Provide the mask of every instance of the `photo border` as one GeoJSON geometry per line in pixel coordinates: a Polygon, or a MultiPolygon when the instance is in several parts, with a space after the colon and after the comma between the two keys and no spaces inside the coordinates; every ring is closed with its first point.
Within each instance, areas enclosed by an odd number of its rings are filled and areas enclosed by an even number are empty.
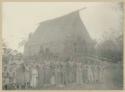
{"type": "Polygon", "coordinates": [[[70,92],[91,92],[89,91],[98,92],[96,91],[100,92],[104,92],[105,91],[110,92],[114,91],[116,92],[120,92],[124,91],[125,87],[125,68],[124,70],[125,64],[125,56],[124,52],[125,52],[124,46],[125,40],[124,34],[125,36],[125,17],[124,19],[125,15],[125,5],[123,11],[124,11],[123,24],[123,90],[2,90],[2,52],[3,54],[2,47],[2,3],[7,2],[123,2],[124,6],[125,4],[125,0],[1,0],[0,3],[0,30],[1,28],[0,35],[0,39],[1,37],[0,42],[0,61],[1,59],[0,66],[0,74],[1,72],[0,78],[0,82],[1,80],[0,85],[0,90],[1,88],[0,92],[10,92],[8,91],[17,92],[19,91],[24,92],[60,92],[58,91],[63,92],[63,91],[70,92]]]}

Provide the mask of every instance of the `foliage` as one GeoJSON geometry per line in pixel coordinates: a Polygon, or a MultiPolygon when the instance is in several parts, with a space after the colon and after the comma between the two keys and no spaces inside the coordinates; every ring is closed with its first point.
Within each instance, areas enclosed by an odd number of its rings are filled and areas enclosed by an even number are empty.
{"type": "Polygon", "coordinates": [[[98,54],[98,56],[103,57],[108,59],[112,59],[111,62],[116,62],[124,60],[123,59],[123,46],[122,42],[123,44],[122,40],[122,36],[121,35],[116,39],[108,39],[106,40],[98,46],[97,50],[98,54]]]}

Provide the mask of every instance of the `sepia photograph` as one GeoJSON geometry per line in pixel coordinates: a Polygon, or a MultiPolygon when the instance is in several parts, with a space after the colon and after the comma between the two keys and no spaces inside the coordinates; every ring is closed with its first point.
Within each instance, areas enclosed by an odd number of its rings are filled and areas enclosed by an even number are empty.
{"type": "Polygon", "coordinates": [[[2,5],[2,68],[2,90],[123,90],[123,34],[123,2],[3,2],[2,5]]]}

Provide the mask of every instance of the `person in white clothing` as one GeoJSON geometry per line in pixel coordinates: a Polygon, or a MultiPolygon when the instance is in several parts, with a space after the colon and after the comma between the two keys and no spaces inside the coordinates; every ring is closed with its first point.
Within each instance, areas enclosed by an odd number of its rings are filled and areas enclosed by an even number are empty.
{"type": "Polygon", "coordinates": [[[89,65],[86,65],[87,70],[88,80],[89,84],[91,81],[92,83],[94,79],[93,76],[92,67],[89,63],[89,65]]]}
{"type": "Polygon", "coordinates": [[[31,86],[32,88],[36,88],[37,85],[38,73],[37,69],[34,67],[33,69],[32,67],[31,75],[32,73],[31,78],[31,86]]]}
{"type": "Polygon", "coordinates": [[[100,65],[99,68],[99,72],[100,70],[99,75],[99,80],[102,84],[104,81],[104,76],[105,66],[104,65],[100,65]]]}

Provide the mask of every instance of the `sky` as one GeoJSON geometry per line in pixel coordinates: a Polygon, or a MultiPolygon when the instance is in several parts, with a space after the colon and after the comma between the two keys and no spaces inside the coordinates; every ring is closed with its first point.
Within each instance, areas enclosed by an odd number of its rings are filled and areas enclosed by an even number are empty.
{"type": "Polygon", "coordinates": [[[91,37],[99,43],[103,41],[102,40],[106,39],[115,37],[119,35],[122,31],[123,17],[123,11],[122,4],[118,2],[113,3],[109,2],[65,2],[41,2],[4,2],[2,5],[2,35],[3,39],[7,46],[8,47],[14,50],[18,50],[19,52],[23,52],[23,47],[19,48],[18,48],[20,41],[25,40],[27,40],[29,33],[34,32],[37,28],[38,27],[40,22],[55,18],[61,16],[62,16],[76,10],[87,7],[79,12],[81,19],[85,26],[91,37]]]}

